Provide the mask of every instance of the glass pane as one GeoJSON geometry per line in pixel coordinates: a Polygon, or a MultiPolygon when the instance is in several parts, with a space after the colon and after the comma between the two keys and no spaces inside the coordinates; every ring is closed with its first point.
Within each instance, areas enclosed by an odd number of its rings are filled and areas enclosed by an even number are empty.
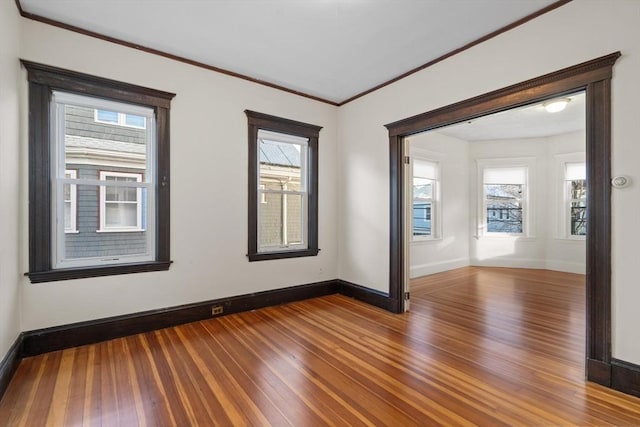
{"type": "Polygon", "coordinates": [[[413,236],[430,236],[432,233],[431,229],[432,207],[432,203],[419,201],[414,200],[413,205],[413,236]]]}
{"type": "Polygon", "coordinates": [[[105,223],[105,227],[137,227],[137,204],[133,203],[114,203],[106,202],[105,223]]]}
{"type": "Polygon", "coordinates": [[[260,204],[259,227],[259,246],[262,248],[276,248],[302,244],[304,239],[304,214],[303,195],[298,195],[270,193],[265,194],[266,203],[260,204]]]}
{"type": "Polygon", "coordinates": [[[118,113],[114,111],[101,110],[97,110],[96,116],[99,121],[107,122],[117,124],[118,122],[118,113]]]}
{"type": "MultiPolygon", "coordinates": [[[[138,255],[147,253],[147,238],[146,231],[120,232],[106,232],[100,229],[100,203],[99,198],[100,186],[86,185],[77,185],[77,218],[76,225],[77,233],[65,234],[63,254],[64,258],[68,260],[93,257],[116,257],[120,255],[138,255]]],[[[114,226],[135,226],[136,212],[136,203],[107,203],[105,214],[105,223],[114,226]]],[[[145,199],[141,203],[145,206],[145,199]]]]}
{"type": "Polygon", "coordinates": [[[126,114],[125,117],[125,124],[128,126],[132,126],[136,127],[145,128],[146,126],[146,122],[145,117],[130,114],[126,114]]]}
{"type": "Polygon", "coordinates": [[[303,229],[303,195],[286,195],[286,210],[287,240],[286,244],[293,245],[299,245],[303,243],[304,230],[303,229]]]}
{"type": "Polygon", "coordinates": [[[499,184],[495,185],[485,185],[485,198],[487,213],[487,232],[512,233],[523,233],[523,215],[521,198],[523,190],[523,185],[507,184],[499,184]]]}
{"type": "Polygon", "coordinates": [[[413,180],[413,199],[431,199],[433,196],[433,181],[429,179],[414,177],[413,180]]]}
{"type": "Polygon", "coordinates": [[[586,180],[574,180],[570,182],[570,198],[575,200],[578,199],[586,199],[586,180]]]}
{"type": "MultiPolygon", "coordinates": [[[[147,147],[149,143],[146,130],[129,127],[115,126],[94,121],[94,109],[77,105],[65,104],[65,139],[64,143],[65,157],[65,169],[77,170],[77,178],[88,179],[99,179],[99,171],[135,172],[147,177],[147,147]]],[[[98,110],[98,118],[102,119],[115,118],[115,124],[119,112],[98,110]]]]}
{"type": "Polygon", "coordinates": [[[571,235],[582,236],[586,235],[587,218],[586,215],[587,211],[586,204],[583,200],[578,202],[571,202],[570,210],[571,212],[571,235]]]}
{"type": "Polygon", "coordinates": [[[303,151],[307,149],[298,144],[259,139],[260,184],[264,185],[270,182],[277,182],[283,185],[288,184],[300,185],[302,176],[302,162],[305,157],[303,151]]]}
{"type": "Polygon", "coordinates": [[[64,226],[65,230],[71,230],[71,202],[65,202],[64,205],[64,226]]]}
{"type": "Polygon", "coordinates": [[[63,187],[63,196],[65,201],[70,201],[71,197],[71,185],[69,184],[64,184],[63,187]]]}
{"type": "Polygon", "coordinates": [[[107,202],[116,201],[122,201],[137,202],[137,188],[131,187],[105,187],[105,198],[107,202]]]}
{"type": "Polygon", "coordinates": [[[265,247],[282,246],[284,241],[283,236],[283,223],[282,194],[272,193],[265,193],[266,203],[260,204],[259,209],[259,247],[265,247]]]}

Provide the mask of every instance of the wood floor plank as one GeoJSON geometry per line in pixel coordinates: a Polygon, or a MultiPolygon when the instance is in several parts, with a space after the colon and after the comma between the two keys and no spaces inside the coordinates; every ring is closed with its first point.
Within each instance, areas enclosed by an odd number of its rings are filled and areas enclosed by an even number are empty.
{"type": "Polygon", "coordinates": [[[415,279],[411,283],[412,311],[398,316],[339,294],[242,313],[23,359],[0,404],[0,425],[5,426],[130,426],[319,426],[324,425],[389,426],[438,425],[523,426],[640,426],[640,399],[584,381],[585,290],[584,276],[550,271],[469,267],[415,279]]]}

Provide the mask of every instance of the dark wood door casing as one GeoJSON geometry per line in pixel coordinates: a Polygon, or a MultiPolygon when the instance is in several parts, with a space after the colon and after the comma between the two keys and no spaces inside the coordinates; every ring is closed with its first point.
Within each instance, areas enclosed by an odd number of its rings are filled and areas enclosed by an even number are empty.
{"type": "Polygon", "coordinates": [[[510,109],[581,91],[586,92],[586,162],[589,193],[587,208],[590,221],[587,233],[586,373],[587,379],[606,386],[611,385],[611,133],[611,82],[614,64],[622,53],[617,52],[536,78],[447,106],[388,124],[390,164],[390,252],[389,295],[395,312],[402,312],[404,308],[403,292],[404,274],[404,219],[402,212],[405,203],[403,177],[404,138],[411,135],[510,109]]]}

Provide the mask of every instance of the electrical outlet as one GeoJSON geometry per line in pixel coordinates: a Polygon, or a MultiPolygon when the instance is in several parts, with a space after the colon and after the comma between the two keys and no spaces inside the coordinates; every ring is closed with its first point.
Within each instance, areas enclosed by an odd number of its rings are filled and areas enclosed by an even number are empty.
{"type": "Polygon", "coordinates": [[[212,315],[218,315],[223,313],[223,306],[221,305],[217,305],[219,306],[213,306],[212,309],[212,315]]]}

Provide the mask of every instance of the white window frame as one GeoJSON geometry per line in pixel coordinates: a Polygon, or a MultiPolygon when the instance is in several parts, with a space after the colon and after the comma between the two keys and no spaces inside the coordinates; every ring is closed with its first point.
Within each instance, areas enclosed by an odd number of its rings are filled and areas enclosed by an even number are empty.
{"type": "MultiPolygon", "coordinates": [[[[134,232],[145,231],[142,227],[142,188],[136,188],[136,202],[126,202],[122,201],[116,202],[110,202],[106,200],[106,186],[100,186],[99,191],[100,209],[99,207],[100,223],[100,228],[96,231],[101,233],[116,232],[134,232]],[[136,226],[108,226],[106,223],[106,208],[108,203],[121,203],[136,204],[136,226]]],[[[106,181],[108,177],[116,177],[135,178],[137,183],[142,182],[142,174],[138,173],[107,171],[99,171],[99,177],[101,182],[106,181]]],[[[126,184],[121,184],[119,185],[128,187],[133,182],[126,182],[126,184]]]]}
{"type": "Polygon", "coordinates": [[[136,114],[119,112],[111,110],[99,108],[94,108],[94,121],[97,123],[107,124],[120,126],[138,129],[147,129],[147,117],[136,114]],[[117,122],[105,121],[99,119],[98,114],[99,111],[103,111],[116,112],[118,116],[117,122]],[[144,118],[144,126],[139,126],[127,124],[126,119],[127,115],[133,115],[140,116],[144,118]]]}
{"type": "Polygon", "coordinates": [[[571,235],[571,201],[578,201],[578,199],[571,200],[570,195],[570,188],[571,190],[570,180],[567,180],[566,172],[567,164],[578,163],[584,163],[586,172],[586,160],[584,152],[574,152],[572,153],[558,154],[556,156],[558,191],[559,196],[558,199],[558,227],[557,238],[567,240],[582,241],[586,240],[586,236],[576,235],[571,235]]]}
{"type": "Polygon", "coordinates": [[[259,129],[256,141],[257,147],[257,153],[260,153],[260,143],[264,139],[281,143],[294,144],[300,147],[300,191],[288,190],[285,186],[282,190],[268,189],[260,184],[261,177],[260,166],[260,155],[257,156],[257,194],[260,201],[264,200],[265,203],[258,203],[257,216],[257,253],[265,253],[294,250],[308,249],[308,238],[307,234],[308,226],[308,210],[309,194],[308,190],[309,172],[309,142],[308,138],[291,135],[259,129]],[[282,195],[282,202],[285,207],[288,195],[300,195],[302,200],[301,213],[302,218],[301,229],[301,243],[294,244],[287,242],[287,231],[286,229],[287,213],[284,209],[282,214],[283,230],[282,234],[284,240],[281,244],[275,245],[261,245],[261,239],[260,228],[263,206],[266,204],[266,194],[278,194],[282,195]]]}
{"type": "MultiPolygon", "coordinates": [[[[64,226],[64,233],[71,234],[78,233],[77,226],[77,188],[76,184],[66,184],[70,186],[70,200],[62,200],[65,205],[68,201],[70,205],[70,222],[69,227],[64,226]]],[[[71,179],[73,180],[77,179],[77,170],[73,169],[65,169],[65,178],[71,179]]],[[[61,193],[64,194],[64,191],[61,193]]]]}
{"type": "MultiPolygon", "coordinates": [[[[81,185],[98,186],[122,186],[122,183],[101,181],[97,179],[74,179],[65,177],[66,166],[65,151],[65,104],[103,110],[117,111],[144,116],[148,125],[147,129],[146,170],[142,181],[125,183],[129,187],[138,187],[138,195],[144,187],[147,191],[146,210],[147,208],[146,230],[155,231],[155,193],[154,188],[156,152],[155,113],[152,108],[60,91],[54,91],[51,98],[50,119],[52,144],[51,154],[52,240],[52,263],[54,269],[109,265],[153,261],[155,256],[156,232],[145,232],[147,253],[130,255],[120,254],[115,256],[76,258],[67,258],[65,254],[64,205],[63,188],[64,184],[81,185]]],[[[119,231],[146,231],[141,229],[127,229],[119,231]]],[[[97,232],[104,232],[99,224],[97,232]]],[[[100,214],[101,222],[104,216],[100,214]]],[[[139,194],[138,201],[142,200],[139,194]]]]}
{"type": "Polygon", "coordinates": [[[412,148],[410,158],[410,173],[412,190],[411,193],[411,200],[410,231],[411,243],[439,240],[442,238],[441,203],[442,198],[441,193],[441,162],[431,153],[425,150],[416,149],[412,148]],[[413,234],[414,227],[413,218],[413,179],[415,178],[414,167],[415,160],[434,164],[435,172],[435,178],[422,178],[432,180],[432,196],[429,200],[431,203],[431,235],[419,235],[417,236],[413,234]]]}
{"type": "Polygon", "coordinates": [[[524,157],[522,158],[503,158],[481,159],[476,159],[477,171],[477,191],[476,238],[529,238],[533,239],[535,236],[535,216],[533,206],[533,190],[535,182],[535,173],[536,159],[532,157],[524,157]],[[522,219],[523,225],[521,233],[488,232],[488,226],[487,209],[484,176],[485,169],[524,169],[524,176],[523,193],[521,198],[522,208],[522,219]]]}

